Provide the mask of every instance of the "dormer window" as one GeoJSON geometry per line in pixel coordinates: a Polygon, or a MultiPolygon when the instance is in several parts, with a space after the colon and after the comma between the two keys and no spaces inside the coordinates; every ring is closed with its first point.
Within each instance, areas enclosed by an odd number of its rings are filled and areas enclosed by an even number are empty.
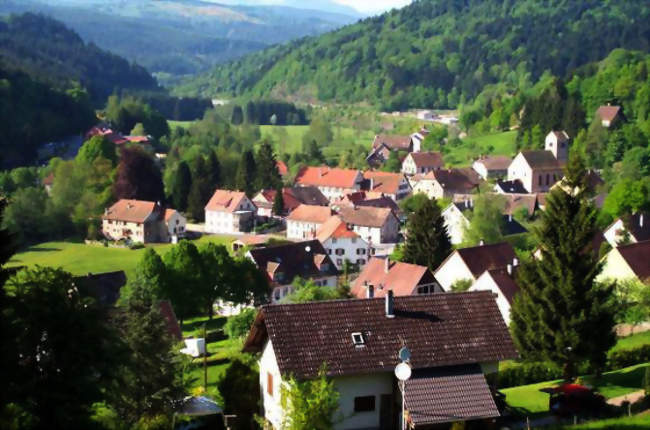
{"type": "Polygon", "coordinates": [[[360,332],[356,332],[351,334],[353,343],[356,347],[362,347],[365,345],[365,341],[362,333],[360,332]]]}

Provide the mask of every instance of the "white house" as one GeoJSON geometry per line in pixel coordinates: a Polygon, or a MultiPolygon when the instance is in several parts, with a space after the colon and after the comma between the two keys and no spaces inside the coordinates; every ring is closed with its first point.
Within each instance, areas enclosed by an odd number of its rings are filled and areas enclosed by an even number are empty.
{"type": "Polygon", "coordinates": [[[393,291],[395,296],[402,296],[428,294],[444,292],[435,279],[432,272],[424,266],[400,262],[391,262],[389,258],[380,258],[372,257],[368,263],[351,286],[351,293],[354,297],[363,298],[384,297],[388,291],[393,291]]]}
{"type": "Polygon", "coordinates": [[[401,172],[407,175],[423,174],[440,169],[444,166],[443,155],[439,152],[412,152],[405,158],[402,164],[401,172]]]}
{"type": "MultiPolygon", "coordinates": [[[[465,230],[470,226],[470,219],[467,215],[473,211],[473,200],[470,198],[462,202],[452,203],[445,208],[442,213],[452,244],[456,245],[462,243],[464,239],[465,230]]],[[[503,220],[501,226],[501,231],[503,236],[507,236],[528,232],[512,215],[512,213],[502,213],[503,220]]],[[[506,212],[508,205],[508,201],[500,195],[494,198],[503,198],[504,206],[504,212],[506,212]]]]}
{"type": "Polygon", "coordinates": [[[102,232],[105,237],[112,240],[130,240],[134,242],[144,243],[159,242],[169,242],[171,237],[169,229],[173,233],[173,227],[168,224],[166,220],[166,212],[161,205],[155,202],[127,199],[121,199],[109,208],[106,209],[102,219],[102,232]]]}
{"type": "Polygon", "coordinates": [[[346,195],[360,190],[363,179],[363,175],[359,170],[332,168],[325,166],[312,167],[308,166],[303,168],[296,176],[295,181],[296,186],[312,186],[316,187],[332,202],[346,195]]]}
{"type": "Polygon", "coordinates": [[[435,271],[434,276],[438,282],[445,291],[450,291],[452,286],[458,281],[463,280],[468,280],[474,283],[481,274],[487,270],[492,269],[505,268],[508,264],[517,265],[517,262],[513,247],[507,242],[502,243],[458,249],[448,256],[443,262],[435,271]]]}
{"type": "Polygon", "coordinates": [[[391,243],[397,243],[399,238],[399,232],[400,224],[398,218],[391,209],[382,207],[360,206],[354,206],[352,207],[341,207],[339,213],[340,218],[356,233],[372,245],[391,243]]]}
{"type": "Polygon", "coordinates": [[[338,284],[338,278],[339,272],[324,248],[318,240],[307,241],[262,247],[249,250],[246,256],[254,262],[260,271],[266,275],[271,285],[271,302],[276,303],[295,290],[293,283],[297,277],[312,281],[315,285],[336,288],[338,284]]]}
{"type": "Polygon", "coordinates": [[[483,156],[473,162],[472,167],[479,175],[482,179],[486,180],[490,178],[494,178],[505,177],[509,166],[512,161],[511,157],[503,156],[483,156]]]}
{"type": "Polygon", "coordinates": [[[331,216],[321,227],[316,233],[316,237],[321,243],[336,266],[339,270],[343,270],[345,261],[362,267],[366,265],[370,256],[370,245],[341,220],[339,216],[331,216]]]}
{"type": "Polygon", "coordinates": [[[205,207],[205,233],[220,233],[233,234],[248,231],[253,227],[254,220],[257,208],[253,202],[242,192],[217,189],[205,207]]]}
{"type": "Polygon", "coordinates": [[[390,293],[383,298],[312,302],[308,303],[264,306],[259,311],[244,345],[244,352],[261,353],[259,379],[263,410],[262,415],[275,430],[281,428],[285,412],[282,405],[282,389],[290,375],[302,380],[315,378],[324,364],[338,394],[338,408],[334,415],[336,430],[393,428],[400,418],[402,400],[394,372],[400,348],[407,347],[410,351],[411,378],[406,382],[404,403],[411,429],[423,429],[453,421],[478,421],[474,424],[500,416],[485,375],[495,373],[501,360],[516,358],[518,354],[492,294],[488,292],[467,293],[395,297],[390,293]]]}
{"type": "Polygon", "coordinates": [[[607,227],[603,234],[605,238],[612,247],[617,247],[620,242],[626,242],[634,243],[642,241],[650,240],[650,218],[648,213],[638,212],[633,215],[628,217],[616,219],[611,225],[607,227]]]}
{"type": "Polygon", "coordinates": [[[601,120],[601,125],[606,128],[609,128],[617,122],[621,120],[622,116],[622,111],[620,106],[604,105],[605,106],[600,106],[596,112],[596,118],[601,120]]]}
{"type": "Polygon", "coordinates": [[[605,263],[603,269],[598,278],[600,280],[604,280],[609,279],[618,281],[633,280],[637,280],[646,283],[650,282],[650,240],[615,247],[609,252],[605,258],[605,263]]]}
{"type": "Polygon", "coordinates": [[[570,141],[566,132],[562,131],[552,131],[545,137],[545,150],[534,150],[522,151],[517,155],[508,168],[508,181],[520,180],[527,192],[532,193],[545,192],[550,190],[553,185],[563,177],[563,168],[567,161],[570,141]]]}
{"type": "Polygon", "coordinates": [[[496,301],[503,318],[508,326],[511,320],[510,316],[511,306],[515,296],[520,289],[515,281],[517,266],[509,264],[504,268],[486,270],[473,284],[468,291],[489,291],[496,295],[496,301]]]}
{"type": "Polygon", "coordinates": [[[455,194],[470,194],[476,190],[481,181],[477,173],[473,170],[469,168],[459,168],[457,169],[442,169],[431,171],[424,175],[416,174],[410,178],[413,194],[422,193],[431,198],[441,199],[447,197],[451,198],[455,194]]]}
{"type": "Polygon", "coordinates": [[[185,236],[186,230],[186,225],[187,221],[185,217],[177,211],[173,209],[166,209],[165,214],[165,223],[167,227],[168,235],[171,239],[173,241],[177,240],[185,236]]]}
{"type": "Polygon", "coordinates": [[[328,207],[302,204],[292,211],[286,219],[287,229],[287,239],[313,239],[318,231],[322,226],[332,215],[332,210],[328,207]]]}

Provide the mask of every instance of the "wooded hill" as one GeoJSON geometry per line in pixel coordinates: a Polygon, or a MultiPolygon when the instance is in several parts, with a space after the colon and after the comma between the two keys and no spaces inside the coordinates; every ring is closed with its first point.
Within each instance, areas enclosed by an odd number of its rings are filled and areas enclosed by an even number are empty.
{"type": "Polygon", "coordinates": [[[617,47],[647,52],[650,47],[650,6],[645,2],[632,2],[621,0],[420,0],[402,9],[364,20],[331,33],[275,47],[216,68],[211,73],[189,81],[179,89],[179,93],[208,95],[221,94],[343,102],[369,102],[384,109],[402,109],[410,107],[455,107],[464,101],[472,99],[489,84],[508,83],[517,87],[535,82],[547,70],[561,78],[584,64],[600,60],[617,47]]]}

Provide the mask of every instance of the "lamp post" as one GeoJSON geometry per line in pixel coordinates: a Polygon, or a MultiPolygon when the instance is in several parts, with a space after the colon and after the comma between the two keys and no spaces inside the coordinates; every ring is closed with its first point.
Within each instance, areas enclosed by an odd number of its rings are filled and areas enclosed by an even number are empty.
{"type": "Polygon", "coordinates": [[[395,375],[399,381],[399,388],[400,386],[402,404],[401,427],[402,430],[406,430],[405,403],[405,386],[406,382],[411,376],[412,371],[410,366],[408,363],[410,360],[410,352],[407,347],[402,347],[399,352],[400,363],[396,366],[394,371],[395,375]]]}

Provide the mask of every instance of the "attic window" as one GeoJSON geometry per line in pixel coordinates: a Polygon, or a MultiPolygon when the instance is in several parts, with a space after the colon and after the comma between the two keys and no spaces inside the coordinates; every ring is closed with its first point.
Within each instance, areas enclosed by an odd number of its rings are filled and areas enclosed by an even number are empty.
{"type": "Polygon", "coordinates": [[[362,333],[360,332],[356,332],[351,334],[353,343],[356,347],[361,347],[365,345],[365,341],[362,333]]]}

